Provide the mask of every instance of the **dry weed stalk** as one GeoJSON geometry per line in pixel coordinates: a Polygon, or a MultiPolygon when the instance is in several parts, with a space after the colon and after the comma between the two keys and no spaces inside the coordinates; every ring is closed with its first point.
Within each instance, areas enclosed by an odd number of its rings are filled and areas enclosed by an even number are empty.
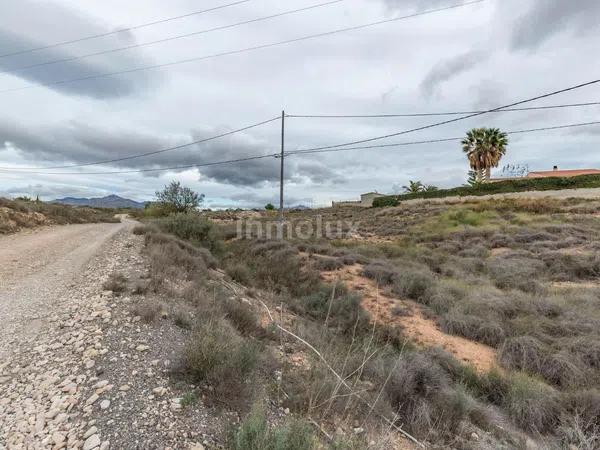
{"type": "MultiPolygon", "coordinates": [[[[330,372],[334,375],[343,386],[350,391],[350,395],[356,396],[359,400],[374,410],[375,405],[373,405],[352,389],[352,388],[337,372],[314,346],[299,336],[283,327],[275,322],[272,314],[268,307],[262,300],[258,299],[267,312],[272,323],[284,333],[292,337],[303,344],[310,349],[313,353],[317,355],[330,372]]],[[[413,436],[397,425],[391,420],[381,413],[376,414],[398,432],[408,439],[422,448],[426,448],[424,444],[418,440],[413,436]]]]}

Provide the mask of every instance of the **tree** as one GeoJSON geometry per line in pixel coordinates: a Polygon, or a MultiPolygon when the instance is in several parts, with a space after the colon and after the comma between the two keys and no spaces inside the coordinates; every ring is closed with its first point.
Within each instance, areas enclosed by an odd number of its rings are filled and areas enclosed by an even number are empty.
{"type": "Polygon", "coordinates": [[[437,191],[440,189],[436,186],[432,185],[425,185],[423,189],[424,192],[432,192],[437,191]]]}
{"type": "Polygon", "coordinates": [[[195,192],[190,188],[181,186],[180,182],[176,181],[173,181],[161,191],[157,191],[156,194],[157,202],[161,204],[166,208],[171,209],[175,212],[190,212],[197,208],[204,200],[204,194],[199,194],[195,192]]]}
{"type": "Polygon", "coordinates": [[[271,211],[275,210],[275,207],[272,203],[268,203],[265,207],[265,208],[267,211],[271,211]]]}
{"type": "Polygon", "coordinates": [[[471,170],[468,173],[467,185],[471,187],[476,189],[480,187],[482,183],[483,177],[483,171],[480,169],[479,171],[471,170]]]}
{"type": "Polygon", "coordinates": [[[403,186],[403,189],[405,193],[415,193],[422,192],[425,188],[425,187],[422,182],[409,180],[409,185],[407,186],[403,186]]]}
{"type": "Polygon", "coordinates": [[[498,167],[501,158],[505,155],[508,142],[507,134],[501,131],[497,128],[476,128],[467,132],[466,138],[462,140],[462,147],[468,158],[470,165],[476,176],[481,177],[489,181],[492,167],[498,167]]]}

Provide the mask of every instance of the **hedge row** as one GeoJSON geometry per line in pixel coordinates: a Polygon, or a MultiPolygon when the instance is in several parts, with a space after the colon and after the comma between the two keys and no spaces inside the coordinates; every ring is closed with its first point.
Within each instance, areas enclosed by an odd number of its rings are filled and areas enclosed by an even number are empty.
{"type": "Polygon", "coordinates": [[[382,197],[374,199],[373,207],[378,207],[397,206],[402,200],[441,198],[459,196],[477,196],[517,192],[571,189],[584,188],[600,188],[600,175],[582,175],[575,177],[564,177],[532,178],[516,179],[484,184],[477,188],[466,186],[457,187],[449,189],[441,189],[434,191],[430,191],[382,197]]]}

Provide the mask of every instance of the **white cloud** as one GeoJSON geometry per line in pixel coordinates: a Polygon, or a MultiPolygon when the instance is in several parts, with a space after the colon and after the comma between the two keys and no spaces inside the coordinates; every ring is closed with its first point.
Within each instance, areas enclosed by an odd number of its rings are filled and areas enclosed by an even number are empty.
{"type": "MultiPolygon", "coordinates": [[[[522,22],[537,11],[542,18],[551,13],[541,0],[510,1],[510,8],[491,2],[301,43],[133,74],[98,84],[74,84],[59,90],[42,88],[0,94],[0,167],[33,166],[94,161],[155,150],[276,116],[283,108],[289,113],[356,113],[363,114],[460,110],[497,106],[587,80],[600,70],[600,62],[588,56],[597,51],[600,32],[571,7],[565,20],[552,29],[536,24],[543,38],[517,37],[522,22]],[[436,95],[424,96],[420,86],[436,95]],[[536,48],[535,54],[521,51],[536,48]]],[[[463,183],[467,167],[459,146],[453,142],[420,146],[309,155],[288,158],[286,191],[290,199],[321,204],[333,199],[354,198],[364,191],[386,192],[413,179],[444,186],[463,183]]],[[[310,12],[164,44],[142,48],[135,52],[82,60],[82,66],[64,66],[65,76],[84,70],[124,70],[148,62],[163,63],[326,31],[447,4],[439,0],[411,1],[355,0],[310,12]]],[[[0,192],[40,185],[40,192],[93,196],[112,192],[139,200],[152,198],[154,191],[174,177],[206,194],[209,204],[260,206],[278,196],[278,160],[268,160],[251,164],[224,166],[147,177],[141,174],[63,176],[0,172],[0,192]]],[[[0,54],[30,43],[49,43],[198,10],[198,2],[192,0],[128,2],[112,0],[82,4],[75,0],[45,1],[39,14],[22,14],[30,1],[7,4],[0,19],[0,32],[17,40],[1,42],[0,54]]],[[[540,170],[558,160],[563,167],[595,166],[598,135],[591,130],[575,134],[567,130],[512,138],[506,163],[527,163],[540,170]]],[[[330,120],[288,119],[285,144],[289,150],[332,144],[391,133],[434,122],[437,118],[330,120]]],[[[293,8],[275,0],[247,4],[162,25],[55,50],[69,56],[123,45],[121,40],[142,42],[266,15],[293,8]]],[[[156,157],[101,167],[112,170],[183,164],[279,151],[280,133],[278,122],[204,146],[166,153],[156,157]]],[[[532,113],[512,113],[489,115],[385,141],[391,142],[460,136],[471,126],[496,126],[507,130],[594,120],[597,107],[532,113]]],[[[546,104],[589,101],[594,91],[590,88],[540,102],[546,104]]],[[[0,75],[0,91],[25,84],[22,78],[0,75]]],[[[31,81],[59,75],[41,71],[31,81]]],[[[2,68],[21,61],[0,58],[2,68]]],[[[308,0],[299,0],[296,8],[316,3],[308,0]]],[[[36,61],[57,56],[40,52],[36,61]]]]}

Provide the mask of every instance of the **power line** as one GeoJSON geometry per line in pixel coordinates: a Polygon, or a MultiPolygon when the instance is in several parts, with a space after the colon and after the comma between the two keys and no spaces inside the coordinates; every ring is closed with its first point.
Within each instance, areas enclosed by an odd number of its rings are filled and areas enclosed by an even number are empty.
{"type": "Polygon", "coordinates": [[[595,84],[600,83],[600,79],[596,79],[591,81],[552,92],[506,105],[480,112],[470,114],[457,118],[430,124],[411,129],[385,135],[333,145],[314,148],[313,150],[321,150],[337,148],[375,141],[388,138],[407,134],[461,121],[486,114],[495,112],[523,104],[571,91],[595,84]]]}
{"type": "MultiPolygon", "coordinates": [[[[361,118],[387,118],[410,117],[420,117],[443,116],[461,115],[468,114],[484,113],[486,111],[480,110],[475,111],[440,112],[426,113],[415,113],[393,114],[354,115],[302,115],[286,114],[286,117],[293,118],[322,118],[326,119],[361,118]]],[[[509,112],[522,111],[543,110],[576,107],[593,106],[600,105],[600,102],[586,102],[584,103],[578,103],[532,107],[518,108],[509,108],[494,112],[509,112]]]]}
{"type": "Polygon", "coordinates": [[[109,32],[88,36],[38,47],[0,55],[0,58],[19,55],[36,51],[44,50],[61,46],[85,41],[97,38],[105,37],[111,35],[143,28],[167,22],[189,17],[218,10],[252,1],[253,0],[242,0],[203,10],[193,12],[182,15],[167,18],[130,27],[119,29],[109,32]]]}
{"type": "MultiPolygon", "coordinates": [[[[87,163],[69,165],[45,167],[33,167],[16,169],[17,170],[32,170],[55,169],[59,169],[81,167],[106,164],[116,162],[135,159],[139,158],[163,153],[176,150],[198,144],[204,143],[235,134],[241,132],[267,124],[282,119],[279,117],[275,117],[270,119],[244,127],[224,133],[199,140],[194,141],[176,146],[154,151],[118,158],[87,163]]],[[[4,168],[0,168],[4,170],[16,170],[14,169],[4,168]]]]}
{"type": "Polygon", "coordinates": [[[30,85],[9,89],[1,90],[0,93],[4,93],[18,91],[40,87],[48,87],[76,82],[132,73],[183,64],[249,52],[308,40],[323,37],[329,36],[345,32],[358,30],[378,25],[395,22],[421,16],[440,12],[464,7],[483,2],[487,0],[475,0],[470,2],[457,4],[442,8],[433,9],[395,18],[377,21],[355,26],[338,29],[330,31],[277,42],[250,47],[181,60],[172,62],[141,67],[120,71],[94,75],[53,82],[30,85]]]}
{"type": "MultiPolygon", "coordinates": [[[[19,171],[14,173],[45,175],[102,175],[125,174],[155,172],[196,168],[244,162],[269,158],[276,158],[280,157],[280,153],[268,153],[270,154],[257,155],[246,157],[221,161],[177,166],[143,169],[137,169],[113,171],[93,172],[41,172],[19,171]]],[[[322,150],[313,150],[309,149],[296,151],[286,152],[285,156],[301,155],[315,153],[336,152],[354,150],[393,147],[463,140],[459,137],[448,138],[387,144],[372,146],[368,146],[322,150]]],[[[563,129],[594,125],[600,125],[600,121],[591,122],[527,129],[521,130],[509,131],[508,134],[520,134],[543,131],[563,129]]],[[[10,171],[19,169],[5,168],[0,168],[1,171],[10,171]]]]}
{"type": "MultiPolygon", "coordinates": [[[[464,137],[452,137],[448,138],[444,138],[427,140],[375,145],[354,147],[348,147],[333,149],[327,149],[323,150],[319,149],[313,149],[297,150],[286,153],[286,155],[310,154],[319,153],[335,152],[366,149],[390,148],[391,147],[408,146],[435,143],[449,142],[454,141],[461,141],[464,137]]],[[[522,134],[534,132],[555,130],[587,126],[596,125],[600,125],[600,121],[594,121],[592,122],[579,123],[564,125],[518,130],[506,132],[506,134],[512,135],[517,134],[522,134]]]]}
{"type": "Polygon", "coordinates": [[[322,7],[329,6],[346,0],[334,0],[328,2],[297,9],[285,11],[280,13],[235,23],[194,32],[142,43],[97,52],[83,55],[54,60],[11,69],[0,72],[0,74],[7,74],[24,71],[35,68],[45,66],[61,63],[69,62],[86,58],[108,54],[156,44],[209,33],[268,20],[284,16],[307,11],[322,7]]]}
{"type": "MultiPolygon", "coordinates": [[[[185,165],[159,168],[140,169],[116,171],[94,172],[35,172],[21,171],[16,173],[47,175],[101,175],[124,174],[138,173],[155,172],[186,169],[204,167],[243,162],[268,158],[274,158],[280,155],[277,152],[272,154],[266,154],[234,159],[218,161],[214,162],[185,165]]],[[[1,171],[14,170],[10,169],[0,168],[1,171]]]]}

